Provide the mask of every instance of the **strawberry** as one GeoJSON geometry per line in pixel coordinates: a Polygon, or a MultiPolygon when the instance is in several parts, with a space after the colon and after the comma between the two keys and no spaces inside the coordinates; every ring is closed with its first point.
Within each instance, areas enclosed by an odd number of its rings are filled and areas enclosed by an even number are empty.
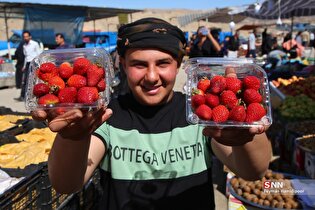
{"type": "Polygon", "coordinates": [[[209,93],[205,94],[205,103],[211,108],[213,108],[219,105],[220,101],[219,103],[219,97],[216,95],[210,94],[212,93],[209,93]]]}
{"type": "Polygon", "coordinates": [[[40,65],[40,68],[36,70],[36,74],[38,77],[40,79],[46,82],[48,82],[50,78],[55,77],[53,76],[58,76],[58,68],[53,63],[49,62],[48,63],[44,63],[40,65]]]}
{"type": "Polygon", "coordinates": [[[230,90],[236,94],[240,92],[242,87],[242,81],[237,78],[231,77],[227,77],[226,80],[226,90],[230,90]]]}
{"type": "Polygon", "coordinates": [[[236,106],[230,111],[229,115],[229,119],[234,121],[243,122],[244,122],[244,121],[246,117],[246,112],[244,106],[238,105],[236,106]]]}
{"type": "Polygon", "coordinates": [[[98,91],[101,92],[105,90],[106,88],[106,84],[104,79],[103,79],[99,81],[96,87],[97,87],[98,91]]]}
{"type": "Polygon", "coordinates": [[[243,100],[244,100],[246,104],[256,103],[260,103],[262,101],[262,97],[258,91],[254,89],[246,89],[243,94],[243,100]]]}
{"type": "Polygon", "coordinates": [[[226,87],[226,79],[222,76],[219,75],[215,76],[211,79],[210,84],[210,93],[216,94],[220,94],[226,87]]]}
{"type": "Polygon", "coordinates": [[[93,103],[98,100],[99,96],[98,91],[96,87],[83,87],[79,89],[77,95],[78,93],[77,101],[80,103],[89,104],[93,103]]]}
{"type": "Polygon", "coordinates": [[[87,72],[87,85],[91,87],[93,87],[97,85],[100,80],[104,77],[104,73],[105,73],[103,68],[98,68],[98,66],[94,64],[92,65],[90,65],[89,69],[88,67],[86,74],[87,72]]]}
{"type": "Polygon", "coordinates": [[[85,75],[87,71],[91,64],[89,60],[85,58],[77,58],[74,62],[73,66],[74,74],[85,75]]]}
{"type": "Polygon", "coordinates": [[[61,77],[57,76],[50,78],[48,82],[49,87],[51,92],[54,93],[58,93],[59,91],[60,90],[64,88],[65,88],[65,83],[61,77]]]}
{"type": "Polygon", "coordinates": [[[229,111],[224,105],[220,105],[212,109],[212,120],[215,122],[224,122],[228,120],[229,116],[229,111]]]}
{"type": "Polygon", "coordinates": [[[208,91],[207,90],[210,86],[210,80],[206,77],[204,77],[200,79],[197,84],[197,88],[203,91],[204,92],[208,91]]]}
{"type": "Polygon", "coordinates": [[[76,88],[72,87],[67,87],[59,91],[58,96],[60,103],[74,103],[76,102],[77,92],[76,88]]]}
{"type": "Polygon", "coordinates": [[[74,87],[78,89],[82,87],[85,87],[87,82],[85,77],[77,74],[75,74],[71,76],[67,81],[67,85],[70,87],[74,87]]]}
{"type": "Polygon", "coordinates": [[[195,113],[200,119],[205,120],[211,120],[212,112],[211,108],[204,104],[200,105],[195,111],[195,113]]]}
{"type": "Polygon", "coordinates": [[[103,67],[99,67],[99,69],[103,72],[102,77],[103,78],[105,78],[105,69],[103,67]]]}
{"type": "Polygon", "coordinates": [[[220,102],[223,106],[224,104],[228,109],[232,109],[234,107],[238,104],[238,100],[235,94],[235,93],[230,90],[226,90],[222,92],[220,96],[220,102]]]}
{"type": "Polygon", "coordinates": [[[260,86],[260,80],[255,76],[246,76],[243,80],[243,85],[245,89],[252,89],[259,90],[260,86]]]}
{"type": "Polygon", "coordinates": [[[59,103],[59,101],[58,97],[53,94],[47,94],[43,96],[41,96],[38,100],[38,104],[44,105],[55,104],[59,103]]]}
{"type": "Polygon", "coordinates": [[[36,97],[39,97],[49,93],[49,89],[50,90],[48,85],[44,83],[39,83],[35,85],[34,84],[33,93],[36,97]]]}
{"type": "Polygon", "coordinates": [[[191,104],[193,109],[195,109],[200,106],[200,105],[205,104],[205,99],[204,95],[193,95],[191,98],[191,104]]]}
{"type": "Polygon", "coordinates": [[[64,79],[68,79],[69,77],[73,75],[73,69],[70,63],[68,62],[63,62],[59,67],[59,76],[64,79]]]}
{"type": "Polygon", "coordinates": [[[258,103],[251,103],[247,108],[246,113],[246,117],[245,122],[250,122],[259,121],[262,117],[266,115],[266,111],[262,105],[258,103]]]}

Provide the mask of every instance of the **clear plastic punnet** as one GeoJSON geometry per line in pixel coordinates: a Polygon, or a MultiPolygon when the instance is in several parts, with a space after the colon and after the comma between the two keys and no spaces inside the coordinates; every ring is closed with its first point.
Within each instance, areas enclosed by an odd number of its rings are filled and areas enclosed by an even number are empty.
{"type": "Polygon", "coordinates": [[[48,50],[43,52],[32,61],[30,65],[28,81],[27,80],[26,100],[25,102],[26,110],[31,111],[40,109],[65,111],[72,108],[87,109],[92,109],[107,105],[110,100],[110,85],[112,80],[113,68],[111,57],[103,48],[75,48],[73,49],[64,49],[48,50]]]}
{"type": "Polygon", "coordinates": [[[187,74],[187,79],[186,84],[187,88],[186,93],[186,120],[191,124],[200,124],[205,126],[209,126],[223,128],[227,127],[246,128],[263,125],[268,126],[272,124],[271,106],[269,89],[267,76],[265,72],[260,66],[256,65],[252,59],[209,58],[191,58],[186,61],[184,65],[184,69],[187,74]]]}

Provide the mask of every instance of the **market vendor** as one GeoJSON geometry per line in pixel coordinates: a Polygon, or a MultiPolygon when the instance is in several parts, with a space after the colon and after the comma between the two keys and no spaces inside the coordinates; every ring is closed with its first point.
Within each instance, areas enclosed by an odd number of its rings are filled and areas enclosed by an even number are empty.
{"type": "MultiPolygon", "coordinates": [[[[180,29],[162,20],[154,18],[145,18],[123,26],[119,29],[117,47],[121,62],[127,77],[130,93],[112,100],[108,106],[91,112],[84,112],[78,109],[73,109],[53,119],[45,111],[37,111],[33,113],[33,118],[42,120],[48,119],[50,129],[58,133],[51,151],[48,163],[49,175],[52,185],[60,193],[72,193],[80,190],[91,177],[97,166],[101,169],[101,182],[104,192],[101,199],[97,201],[99,209],[199,209],[215,209],[211,169],[211,157],[213,153],[230,169],[238,175],[249,180],[259,179],[267,170],[271,156],[271,149],[270,144],[265,134],[266,127],[254,127],[247,129],[221,129],[188,124],[185,115],[185,94],[173,91],[175,81],[184,53],[186,43],[184,34],[180,29]]],[[[226,72],[228,76],[236,76],[235,71],[226,72]]]]}

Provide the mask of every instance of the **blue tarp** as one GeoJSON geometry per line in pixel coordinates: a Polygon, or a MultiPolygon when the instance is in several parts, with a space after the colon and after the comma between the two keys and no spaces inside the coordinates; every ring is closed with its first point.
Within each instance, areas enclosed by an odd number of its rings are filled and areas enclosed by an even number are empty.
{"type": "Polygon", "coordinates": [[[48,8],[37,6],[30,6],[25,8],[24,29],[30,31],[32,35],[33,39],[37,39],[42,41],[43,43],[51,45],[55,45],[55,34],[60,33],[64,34],[66,42],[75,45],[83,43],[80,37],[82,30],[85,18],[86,12],[84,9],[78,9],[74,10],[66,9],[48,8]]]}

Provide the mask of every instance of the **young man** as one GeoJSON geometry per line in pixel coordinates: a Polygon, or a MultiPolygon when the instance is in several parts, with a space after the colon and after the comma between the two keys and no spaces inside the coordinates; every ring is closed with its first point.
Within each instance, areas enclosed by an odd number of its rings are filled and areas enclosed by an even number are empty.
{"type": "MultiPolygon", "coordinates": [[[[262,176],[268,167],[271,152],[269,143],[264,132],[265,128],[237,129],[224,129],[204,128],[198,125],[191,125],[186,122],[185,113],[185,95],[172,90],[183,57],[186,43],[183,33],[180,29],[162,20],[153,18],[147,18],[122,26],[119,30],[117,48],[127,79],[131,94],[124,95],[112,100],[107,108],[103,108],[93,112],[85,113],[77,109],[72,110],[53,119],[46,112],[40,111],[32,113],[35,119],[49,119],[49,128],[58,133],[51,151],[48,164],[51,183],[58,192],[69,193],[79,190],[91,176],[98,166],[101,170],[101,182],[104,192],[102,198],[98,201],[99,209],[199,209],[215,209],[211,173],[211,151],[235,173],[247,179],[254,180],[262,176]]],[[[227,72],[228,76],[235,76],[235,72],[227,72]]]]}
{"type": "Polygon", "coordinates": [[[23,48],[23,52],[25,57],[24,62],[24,64],[22,68],[23,75],[22,77],[22,81],[21,94],[19,98],[16,98],[16,100],[20,101],[24,101],[26,90],[27,87],[26,87],[28,79],[29,71],[29,67],[32,60],[41,53],[40,47],[38,43],[37,42],[32,40],[32,37],[30,32],[28,31],[24,31],[23,34],[23,42],[24,40],[23,48]]]}

